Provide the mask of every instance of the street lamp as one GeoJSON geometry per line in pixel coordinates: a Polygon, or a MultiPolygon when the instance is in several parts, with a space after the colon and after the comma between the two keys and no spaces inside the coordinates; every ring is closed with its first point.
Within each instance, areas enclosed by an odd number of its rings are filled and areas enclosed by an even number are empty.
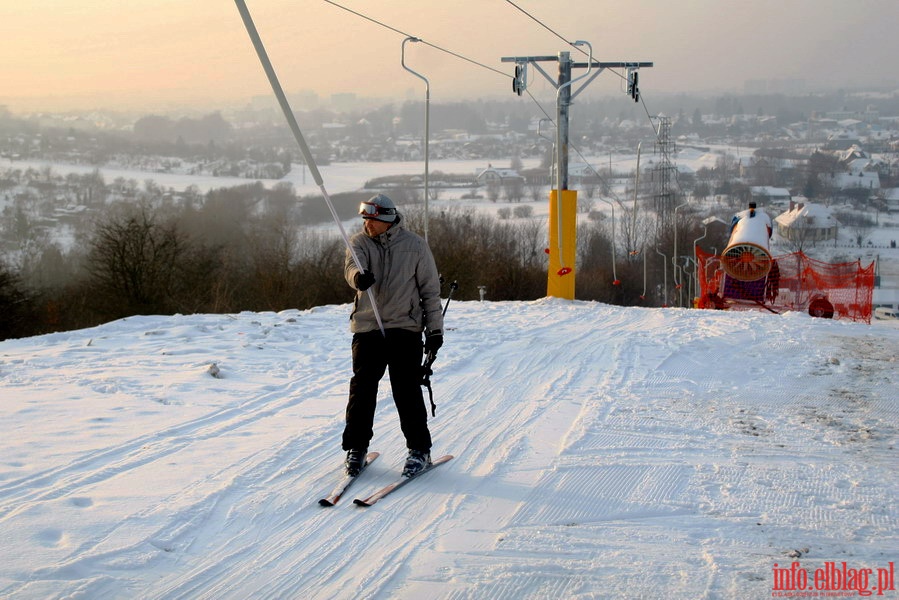
{"type": "Polygon", "coordinates": [[[667,299],[667,256],[656,247],[655,249],[656,253],[663,257],[663,291],[664,295],[663,306],[667,307],[668,304],[667,299]]]}
{"type": "Polygon", "coordinates": [[[696,275],[696,263],[693,257],[686,255],[682,255],[681,258],[683,262],[682,273],[686,275],[688,301],[690,301],[690,305],[692,308],[693,304],[692,300],[696,295],[696,289],[695,285],[696,275]],[[688,268],[692,263],[693,267],[693,277],[690,277],[690,272],[688,268]]]}
{"type": "Polygon", "coordinates": [[[613,277],[613,285],[620,285],[620,281],[617,276],[616,265],[616,246],[615,223],[615,209],[614,205],[610,200],[601,197],[600,200],[607,203],[611,207],[612,213],[612,218],[611,216],[612,224],[611,229],[612,233],[611,250],[613,277]]]}
{"type": "MultiPolygon", "coordinates": [[[[644,247],[642,251],[643,257],[643,291],[639,298],[642,302],[646,300],[647,286],[647,254],[644,247]]],[[[665,266],[663,263],[663,267],[665,266]]]]}
{"type": "Polygon", "coordinates": [[[683,280],[683,270],[681,266],[674,260],[673,272],[675,277],[675,288],[677,291],[677,296],[678,308],[683,308],[683,284],[678,282],[678,280],[682,282],[683,280]],[[678,273],[680,273],[680,277],[677,277],[678,273]]]}
{"type": "Polygon", "coordinates": [[[426,105],[425,116],[425,131],[424,154],[425,169],[424,176],[424,200],[425,206],[424,229],[424,236],[426,243],[428,239],[428,214],[429,192],[429,111],[430,87],[428,79],[405,65],[405,48],[407,42],[418,42],[422,40],[411,36],[404,39],[402,45],[401,64],[403,68],[425,82],[426,88],[426,94],[425,101],[426,105]]]}
{"type": "Polygon", "coordinates": [[[681,207],[687,206],[688,202],[685,202],[675,207],[674,212],[674,217],[673,221],[674,225],[674,242],[672,259],[673,269],[673,274],[676,286],[680,286],[681,282],[677,276],[677,263],[678,241],[678,227],[677,212],[681,207]]]}

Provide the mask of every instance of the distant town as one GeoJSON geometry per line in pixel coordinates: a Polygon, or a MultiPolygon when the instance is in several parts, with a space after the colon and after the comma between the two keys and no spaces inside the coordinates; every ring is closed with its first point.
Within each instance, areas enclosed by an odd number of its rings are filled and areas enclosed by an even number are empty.
{"type": "MultiPolygon", "coordinates": [[[[677,183],[680,193],[702,197],[714,194],[746,198],[754,187],[764,199],[781,200],[785,194],[800,195],[829,206],[845,200],[883,212],[899,212],[899,93],[848,92],[799,96],[773,95],[724,96],[716,98],[662,97],[658,114],[670,120],[670,136],[676,150],[708,146],[741,147],[743,156],[722,156],[724,174],[678,168],[677,183]]],[[[0,160],[86,165],[102,170],[115,168],[143,172],[149,180],[155,172],[266,180],[282,178],[302,160],[273,100],[264,96],[241,108],[196,115],[131,115],[93,112],[15,115],[0,106],[0,160]]],[[[547,118],[537,118],[533,104],[513,101],[434,104],[431,108],[429,159],[483,160],[485,165],[521,170],[522,160],[540,159],[540,167],[521,174],[527,181],[550,180],[553,123],[547,118]]],[[[346,110],[327,109],[328,102],[307,91],[292,98],[297,116],[318,163],[418,161],[424,159],[422,101],[363,108],[365,101],[344,93],[330,100],[346,110]]],[[[609,155],[633,154],[640,142],[649,156],[655,151],[657,119],[621,97],[577,103],[573,108],[571,174],[576,181],[611,184],[616,177],[630,177],[602,160],[609,155]]],[[[0,191],[5,209],[29,196],[30,180],[0,163],[0,191]]],[[[91,190],[68,184],[57,190],[57,200],[83,204],[91,190]]],[[[472,179],[464,184],[485,185],[488,181],[472,179]]]]}
{"type": "MultiPolygon", "coordinates": [[[[899,92],[852,91],[792,96],[781,94],[660,97],[653,104],[654,113],[622,96],[582,101],[572,107],[569,176],[592,218],[602,220],[600,200],[621,207],[617,219],[625,218],[632,195],[660,211],[659,194],[667,195],[668,209],[684,201],[696,205],[682,214],[691,217],[690,232],[703,231],[699,221],[713,213],[723,221],[752,201],[778,219],[774,242],[785,249],[841,248],[838,259],[880,259],[875,305],[899,307],[899,254],[894,254],[899,233],[899,92]],[[636,174],[637,147],[642,148],[641,173],[636,174]],[[706,156],[701,164],[690,158],[706,156]]],[[[264,212],[302,198],[294,186],[302,159],[274,100],[260,97],[242,107],[191,113],[141,115],[105,112],[15,114],[0,106],[0,254],[7,270],[30,276],[49,245],[62,254],[89,237],[98,220],[118,203],[201,208],[215,188],[236,188],[242,182],[264,212]],[[166,185],[165,176],[200,177],[211,185],[166,185]]],[[[431,104],[428,150],[433,170],[430,199],[477,198],[497,204],[545,201],[553,180],[554,123],[527,101],[510,100],[431,104]],[[478,166],[457,173],[440,170],[455,160],[478,166]]],[[[424,157],[423,101],[377,104],[351,96],[325,100],[307,92],[290,98],[317,164],[421,162],[424,157]]],[[[408,201],[422,201],[421,171],[378,176],[359,182],[358,191],[390,189],[408,201]]],[[[515,210],[514,217],[532,217],[532,210],[515,210]]]]}

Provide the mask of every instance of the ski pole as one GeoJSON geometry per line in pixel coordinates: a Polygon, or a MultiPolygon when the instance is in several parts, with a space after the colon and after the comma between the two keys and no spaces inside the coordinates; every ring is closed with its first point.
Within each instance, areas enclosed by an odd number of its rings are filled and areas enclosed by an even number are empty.
{"type": "MultiPolygon", "coordinates": [[[[291,130],[298,144],[315,182],[319,187],[347,248],[357,268],[360,272],[364,270],[355,252],[350,243],[349,238],[338,216],[335,208],[325,188],[324,183],[313,156],[304,138],[291,108],[285,95],[244,0],[235,0],[236,5],[275,95],[291,130]]],[[[373,290],[369,287],[368,294],[375,317],[382,335],[386,335],[382,321],[377,306],[373,290]]]]}
{"type": "Polygon", "coordinates": [[[455,279],[450,286],[450,290],[446,304],[444,306],[442,315],[445,316],[447,310],[451,300],[453,292],[458,288],[458,284],[455,279]]]}
{"type": "MultiPolygon", "coordinates": [[[[425,360],[422,366],[422,380],[421,385],[427,389],[430,403],[432,416],[436,416],[436,405],[433,398],[433,392],[430,381],[430,377],[433,373],[432,366],[436,359],[436,353],[432,352],[428,352],[425,356],[425,360]]],[[[458,287],[458,283],[454,280],[450,286],[450,290],[447,301],[443,308],[442,315],[445,316],[448,307],[453,293],[458,287]]],[[[444,281],[441,276],[441,283],[444,281]]]]}

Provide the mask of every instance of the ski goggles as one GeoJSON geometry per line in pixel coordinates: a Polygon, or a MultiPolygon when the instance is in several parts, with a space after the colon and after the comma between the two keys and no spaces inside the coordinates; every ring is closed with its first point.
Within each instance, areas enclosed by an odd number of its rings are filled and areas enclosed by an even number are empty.
{"type": "Polygon", "coordinates": [[[371,202],[361,202],[359,209],[359,213],[364,218],[374,218],[385,215],[397,215],[397,208],[387,208],[371,202]]]}

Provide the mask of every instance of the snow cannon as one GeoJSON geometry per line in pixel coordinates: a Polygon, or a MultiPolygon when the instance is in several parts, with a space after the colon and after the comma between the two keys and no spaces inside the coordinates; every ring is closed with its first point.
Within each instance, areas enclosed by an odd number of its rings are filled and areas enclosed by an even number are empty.
{"type": "Polygon", "coordinates": [[[770,218],[764,211],[758,210],[755,203],[750,203],[748,209],[735,214],[731,226],[731,233],[728,243],[721,256],[721,263],[724,270],[733,279],[741,281],[755,281],[766,277],[771,269],[772,259],[769,248],[769,241],[772,231],[772,223],[770,218]]]}

